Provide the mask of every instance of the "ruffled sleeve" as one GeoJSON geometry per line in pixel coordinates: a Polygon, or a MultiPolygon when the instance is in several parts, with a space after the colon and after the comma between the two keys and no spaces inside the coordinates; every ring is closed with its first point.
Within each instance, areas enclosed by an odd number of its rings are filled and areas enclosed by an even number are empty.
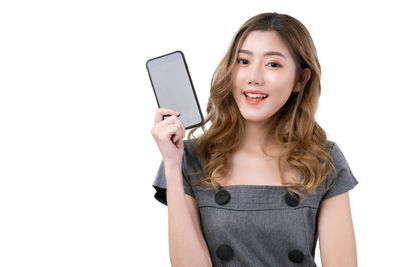
{"type": "MultiPolygon", "coordinates": [[[[184,151],[182,159],[182,181],[185,193],[193,197],[194,197],[193,190],[191,184],[191,180],[193,179],[191,174],[194,170],[198,168],[195,161],[198,161],[197,154],[194,153],[193,140],[184,140],[184,151]]],[[[153,183],[153,186],[156,191],[154,196],[156,200],[167,206],[166,191],[167,187],[165,174],[164,163],[162,160],[153,183]]]]}
{"type": "Polygon", "coordinates": [[[336,195],[342,193],[346,192],[354,188],[358,183],[351,170],[347,162],[345,157],[340,149],[336,143],[332,142],[331,148],[329,152],[333,160],[334,165],[336,170],[336,176],[334,171],[332,170],[328,176],[326,180],[326,191],[321,199],[323,200],[336,195]]]}

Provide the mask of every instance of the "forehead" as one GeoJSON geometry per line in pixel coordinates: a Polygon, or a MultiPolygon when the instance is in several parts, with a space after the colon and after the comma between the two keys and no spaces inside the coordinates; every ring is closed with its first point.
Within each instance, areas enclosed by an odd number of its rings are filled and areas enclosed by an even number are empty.
{"type": "Polygon", "coordinates": [[[241,49],[249,50],[256,54],[263,54],[268,51],[277,51],[283,53],[287,58],[290,57],[289,50],[285,43],[276,31],[252,31],[246,38],[242,44],[241,49]]]}

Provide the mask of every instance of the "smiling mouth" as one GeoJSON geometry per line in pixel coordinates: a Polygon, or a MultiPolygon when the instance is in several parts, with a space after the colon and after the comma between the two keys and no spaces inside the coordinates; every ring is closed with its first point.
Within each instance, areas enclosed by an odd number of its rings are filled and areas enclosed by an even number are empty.
{"type": "Polygon", "coordinates": [[[249,104],[253,105],[258,104],[262,102],[269,97],[265,94],[247,93],[246,92],[242,94],[245,96],[245,101],[249,104]]]}
{"type": "Polygon", "coordinates": [[[267,98],[268,96],[267,94],[263,94],[249,93],[244,92],[243,94],[244,94],[247,99],[254,100],[261,100],[267,98]]]}

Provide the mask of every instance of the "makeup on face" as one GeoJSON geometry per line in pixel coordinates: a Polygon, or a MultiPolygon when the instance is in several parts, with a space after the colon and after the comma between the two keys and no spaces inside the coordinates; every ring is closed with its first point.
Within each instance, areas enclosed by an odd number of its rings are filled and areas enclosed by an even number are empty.
{"type": "Polygon", "coordinates": [[[247,103],[252,104],[257,104],[267,99],[268,96],[269,95],[261,91],[257,90],[246,90],[243,94],[247,103]]]}
{"type": "Polygon", "coordinates": [[[292,81],[294,80],[295,72],[295,65],[284,43],[280,38],[279,34],[275,32],[270,32],[254,31],[248,35],[238,53],[232,75],[232,93],[241,114],[245,120],[256,122],[264,122],[279,110],[287,101],[293,89],[292,81]]]}

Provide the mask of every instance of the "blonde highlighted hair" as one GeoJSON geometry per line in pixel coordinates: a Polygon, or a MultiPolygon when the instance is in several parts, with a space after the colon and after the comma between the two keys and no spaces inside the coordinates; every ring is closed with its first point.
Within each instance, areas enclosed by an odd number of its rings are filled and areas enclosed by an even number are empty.
{"type": "Polygon", "coordinates": [[[210,95],[207,107],[207,113],[204,123],[200,126],[192,129],[188,134],[189,139],[194,138],[194,132],[201,127],[203,132],[202,136],[197,137],[196,146],[204,165],[204,177],[199,183],[217,188],[221,187],[217,180],[226,176],[230,167],[229,156],[238,146],[244,132],[244,120],[232,95],[232,72],[239,50],[247,36],[253,31],[276,31],[286,44],[296,64],[296,81],[302,79],[302,70],[306,68],[310,69],[311,76],[304,88],[298,92],[293,92],[284,106],[271,117],[269,124],[271,130],[268,134],[283,150],[278,159],[282,184],[286,186],[291,194],[303,197],[301,191],[312,193],[326,178],[331,170],[334,169],[333,162],[328,152],[326,133],[315,120],[314,116],[316,111],[321,90],[320,80],[321,72],[316,50],[310,34],[302,23],[296,19],[288,15],[276,13],[263,13],[253,17],[243,24],[235,35],[227,52],[215,71],[211,83],[210,95]],[[286,182],[281,164],[284,158],[290,166],[304,173],[304,179],[297,182],[286,182]],[[205,129],[206,123],[210,123],[210,127],[205,129]]]}

